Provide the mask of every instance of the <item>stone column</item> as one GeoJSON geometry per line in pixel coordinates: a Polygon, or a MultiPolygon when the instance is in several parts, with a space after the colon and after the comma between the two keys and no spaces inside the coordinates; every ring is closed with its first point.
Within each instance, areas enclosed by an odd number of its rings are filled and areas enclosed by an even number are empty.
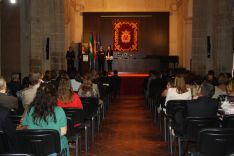
{"type": "Polygon", "coordinates": [[[207,1],[201,0],[194,0],[193,3],[193,30],[192,34],[193,38],[192,51],[193,49],[192,56],[192,71],[196,72],[194,73],[205,74],[206,72],[206,62],[207,58],[206,43],[206,38],[207,34],[206,31],[207,13],[206,8],[208,8],[208,6],[207,1]]]}
{"type": "Polygon", "coordinates": [[[32,71],[40,71],[44,72],[46,70],[52,70],[52,69],[56,70],[65,69],[65,64],[64,41],[64,0],[36,0],[31,2],[31,33],[30,38],[31,36],[31,49],[30,66],[32,71]],[[50,55],[48,61],[46,58],[46,39],[49,38],[49,47],[50,55]]]}
{"type": "Polygon", "coordinates": [[[208,1],[200,0],[194,0],[193,15],[194,13],[193,20],[193,44],[192,49],[193,47],[192,58],[193,58],[192,69],[194,71],[201,74],[205,74],[208,70],[212,69],[216,71],[216,73],[225,72],[231,72],[232,64],[232,33],[233,35],[232,28],[233,24],[232,17],[232,2],[229,0],[218,0],[214,2],[214,0],[206,0],[208,1]],[[207,59],[207,36],[210,36],[211,40],[211,57],[207,59]]]}
{"type": "Polygon", "coordinates": [[[232,34],[233,36],[232,29],[232,8],[229,0],[220,0],[222,1],[217,1],[217,2],[214,9],[213,20],[214,29],[213,33],[214,39],[214,47],[215,59],[214,66],[217,72],[231,72],[232,66],[232,34]]]}
{"type": "Polygon", "coordinates": [[[21,63],[21,76],[22,78],[28,75],[28,74],[30,70],[29,66],[30,58],[30,49],[31,45],[30,34],[30,19],[31,21],[30,14],[30,4],[31,0],[21,0],[19,1],[20,5],[20,24],[21,28],[20,29],[21,53],[21,59],[20,57],[21,63]]]}

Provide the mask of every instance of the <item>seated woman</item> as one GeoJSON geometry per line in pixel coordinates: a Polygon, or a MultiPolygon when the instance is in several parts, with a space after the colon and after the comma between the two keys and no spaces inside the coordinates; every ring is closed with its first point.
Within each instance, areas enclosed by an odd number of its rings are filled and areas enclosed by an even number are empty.
{"type": "Polygon", "coordinates": [[[166,105],[166,103],[170,100],[191,100],[192,98],[191,89],[186,87],[186,85],[184,77],[182,74],[178,74],[177,76],[176,74],[174,86],[173,88],[168,88],[168,89],[165,102],[165,107],[166,105]]]}
{"type": "Polygon", "coordinates": [[[57,105],[63,108],[76,108],[83,109],[82,103],[79,96],[74,92],[73,92],[70,80],[68,79],[62,78],[59,83],[58,90],[58,92],[57,105]]]}
{"type": "Polygon", "coordinates": [[[174,88],[174,84],[175,80],[174,78],[170,78],[168,81],[168,82],[165,89],[162,91],[161,95],[162,97],[166,97],[168,92],[169,87],[170,88],[174,88]]]}
{"type": "Polygon", "coordinates": [[[96,91],[92,86],[92,81],[90,80],[84,79],[82,84],[81,85],[79,90],[78,93],[80,97],[98,97],[98,95],[96,91]]]}
{"type": "Polygon", "coordinates": [[[224,114],[234,114],[234,101],[231,100],[234,99],[234,79],[233,79],[231,80],[230,80],[227,86],[227,91],[228,95],[225,99],[225,100],[222,104],[221,106],[224,112],[224,114]]]}
{"type": "Polygon", "coordinates": [[[215,92],[212,98],[218,99],[219,97],[220,96],[227,95],[227,91],[226,88],[227,90],[228,79],[227,75],[224,73],[220,73],[218,77],[218,84],[219,85],[215,86],[215,92]]]}
{"type": "Polygon", "coordinates": [[[18,127],[18,129],[22,129],[26,128],[31,129],[53,129],[57,130],[60,134],[61,148],[63,152],[64,152],[66,156],[70,156],[70,154],[68,146],[68,142],[66,136],[65,136],[67,132],[67,121],[66,116],[62,108],[57,106],[56,103],[56,97],[57,99],[56,92],[56,87],[50,84],[41,84],[37,91],[36,95],[32,103],[29,105],[27,113],[25,116],[21,126],[18,127]]]}

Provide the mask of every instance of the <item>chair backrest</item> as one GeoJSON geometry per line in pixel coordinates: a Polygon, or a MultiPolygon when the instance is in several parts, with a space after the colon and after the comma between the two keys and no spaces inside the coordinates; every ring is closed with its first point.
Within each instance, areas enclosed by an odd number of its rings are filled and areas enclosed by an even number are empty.
{"type": "Polygon", "coordinates": [[[20,121],[22,117],[22,115],[10,114],[10,118],[12,122],[15,127],[20,124],[20,121]]]}
{"type": "Polygon", "coordinates": [[[72,108],[64,108],[64,111],[66,115],[68,124],[67,123],[68,127],[68,130],[67,135],[70,136],[74,134],[74,128],[83,123],[84,123],[84,111],[82,109],[72,108]]]}
{"type": "Polygon", "coordinates": [[[83,123],[84,121],[84,113],[83,109],[71,108],[63,108],[64,111],[67,117],[71,117],[74,121],[74,125],[75,124],[83,123]]]}
{"type": "Polygon", "coordinates": [[[7,136],[4,132],[0,130],[0,153],[10,152],[9,151],[9,146],[7,136]]]}
{"type": "Polygon", "coordinates": [[[109,96],[107,95],[111,93],[110,87],[102,84],[99,84],[98,86],[100,94],[100,97],[105,98],[103,97],[109,96]]]}
{"type": "Polygon", "coordinates": [[[187,100],[171,100],[167,102],[166,108],[166,112],[168,116],[172,116],[172,117],[174,116],[176,112],[180,111],[181,112],[185,114],[183,115],[185,115],[187,108],[187,104],[186,106],[187,100]]]}
{"type": "Polygon", "coordinates": [[[198,152],[202,154],[212,156],[228,156],[234,153],[234,129],[219,128],[216,128],[212,129],[204,129],[201,131],[200,131],[198,139],[198,152]]]}
{"type": "Polygon", "coordinates": [[[82,97],[80,98],[81,100],[83,105],[83,109],[85,114],[85,117],[89,116],[93,116],[95,113],[96,115],[96,113],[98,109],[98,105],[99,99],[95,97],[82,97]]]}
{"type": "Polygon", "coordinates": [[[185,121],[185,134],[186,138],[187,138],[192,141],[197,141],[197,138],[199,133],[202,129],[209,128],[218,128],[219,126],[219,119],[217,117],[211,118],[192,117],[187,117],[185,121]]]}
{"type": "Polygon", "coordinates": [[[16,131],[16,152],[23,153],[32,153],[36,155],[37,156],[43,156],[48,155],[54,153],[59,153],[61,152],[60,139],[60,135],[58,131],[50,129],[26,129],[28,130],[24,130],[16,131]]]}
{"type": "Polygon", "coordinates": [[[234,128],[234,115],[225,115],[223,118],[222,125],[224,128],[234,128]]]}
{"type": "Polygon", "coordinates": [[[167,102],[166,108],[167,118],[171,124],[174,128],[175,131],[174,131],[176,135],[182,135],[183,133],[183,122],[186,116],[187,107],[186,102],[187,104],[187,100],[171,100],[167,102]]]}

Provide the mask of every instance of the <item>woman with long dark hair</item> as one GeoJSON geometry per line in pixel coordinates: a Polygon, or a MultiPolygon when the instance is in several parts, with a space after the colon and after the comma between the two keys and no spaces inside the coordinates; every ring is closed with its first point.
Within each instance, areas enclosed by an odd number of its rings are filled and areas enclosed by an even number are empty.
{"type": "MultiPolygon", "coordinates": [[[[67,131],[67,121],[66,116],[62,108],[57,106],[56,104],[57,96],[56,92],[56,88],[53,84],[43,83],[45,84],[41,84],[37,91],[35,98],[28,108],[27,114],[26,114],[22,123],[24,127],[24,128],[33,129],[53,129],[57,130],[60,134],[61,146],[62,151],[68,156],[70,155],[68,146],[68,142],[66,137],[65,135],[67,131]]],[[[19,128],[17,129],[21,129],[23,128],[19,128]]]]}

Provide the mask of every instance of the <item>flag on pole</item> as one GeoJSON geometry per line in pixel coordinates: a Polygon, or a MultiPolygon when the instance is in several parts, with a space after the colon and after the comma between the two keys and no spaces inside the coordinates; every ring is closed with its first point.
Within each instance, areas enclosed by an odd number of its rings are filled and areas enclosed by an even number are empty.
{"type": "Polygon", "coordinates": [[[95,65],[97,52],[96,41],[96,35],[94,35],[93,42],[93,51],[94,63],[95,65]]]}
{"type": "Polygon", "coordinates": [[[90,67],[92,70],[93,60],[93,44],[92,46],[93,42],[93,32],[89,39],[89,49],[90,53],[89,51],[90,63],[90,67]]]}
{"type": "MultiPolygon", "coordinates": [[[[101,46],[100,41],[100,37],[99,32],[96,36],[96,51],[98,52],[100,49],[100,44],[101,46]]],[[[97,60],[97,57],[96,58],[97,60]]]]}

